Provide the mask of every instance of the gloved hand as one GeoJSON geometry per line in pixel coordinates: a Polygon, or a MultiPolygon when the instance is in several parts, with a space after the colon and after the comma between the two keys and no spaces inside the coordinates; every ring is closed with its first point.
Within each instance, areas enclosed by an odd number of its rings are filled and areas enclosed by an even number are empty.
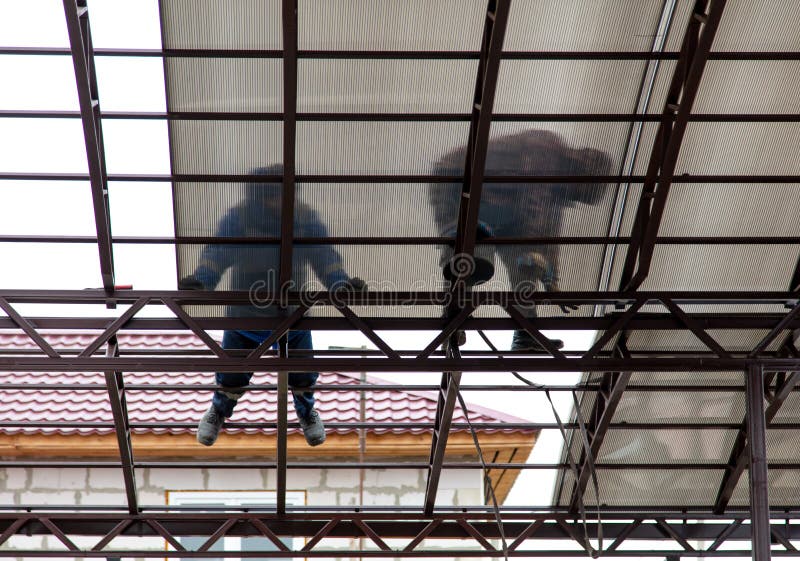
{"type": "Polygon", "coordinates": [[[205,288],[203,284],[193,275],[189,275],[180,279],[178,283],[178,290],[204,290],[205,288]]]}

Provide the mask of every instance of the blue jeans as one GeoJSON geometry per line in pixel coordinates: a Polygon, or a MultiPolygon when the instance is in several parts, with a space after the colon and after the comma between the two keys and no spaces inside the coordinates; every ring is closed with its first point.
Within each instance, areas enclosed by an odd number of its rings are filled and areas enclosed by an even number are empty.
{"type": "MultiPolygon", "coordinates": [[[[233,373],[229,372],[217,372],[216,377],[216,383],[223,387],[215,392],[212,399],[212,403],[217,411],[226,418],[231,416],[237,401],[236,397],[244,393],[244,387],[248,385],[253,374],[252,372],[233,373]]],[[[271,335],[271,331],[260,330],[256,331],[237,331],[224,331],[222,345],[223,349],[255,349],[271,335]]],[[[305,418],[310,414],[314,406],[315,400],[313,391],[293,391],[293,402],[298,417],[305,418]]],[[[312,349],[312,340],[310,331],[305,330],[289,331],[288,340],[288,349],[308,350],[312,349]]],[[[288,377],[288,383],[293,388],[311,388],[315,383],[320,375],[316,372],[289,372],[288,377]]],[[[272,347],[277,348],[277,344],[272,347]]]]}

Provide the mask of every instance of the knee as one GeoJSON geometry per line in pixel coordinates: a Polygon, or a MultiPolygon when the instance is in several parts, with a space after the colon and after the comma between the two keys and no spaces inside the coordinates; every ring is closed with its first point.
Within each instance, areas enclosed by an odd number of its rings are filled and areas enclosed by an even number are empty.
{"type": "Polygon", "coordinates": [[[305,388],[313,386],[316,382],[319,376],[319,374],[315,372],[294,372],[289,374],[288,380],[290,385],[294,388],[305,388]]]}

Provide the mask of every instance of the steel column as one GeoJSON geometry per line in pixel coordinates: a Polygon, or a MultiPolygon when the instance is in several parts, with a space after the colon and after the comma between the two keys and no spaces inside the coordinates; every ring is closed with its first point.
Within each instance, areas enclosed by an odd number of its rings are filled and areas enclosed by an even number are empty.
{"type": "MultiPolygon", "coordinates": [[[[139,512],[132,446],[131,441],[131,433],[127,408],[124,383],[122,372],[116,371],[105,371],[105,377],[120,454],[129,513],[135,514],[139,512]]],[[[119,348],[116,338],[112,338],[109,342],[107,352],[108,357],[119,356],[119,348]]]]}
{"type": "Polygon", "coordinates": [[[752,533],[752,552],[754,561],[766,561],[770,559],[770,546],[771,542],[766,445],[766,425],[764,403],[764,371],[759,365],[753,365],[745,372],[748,438],[749,447],[749,487],[752,533]]]}
{"type": "MultiPolygon", "coordinates": [[[[277,427],[276,460],[276,510],[279,516],[286,513],[286,495],[287,461],[288,457],[287,446],[288,414],[288,372],[282,369],[278,374],[277,401],[277,427]]],[[[283,335],[279,341],[279,356],[283,358],[288,357],[288,335],[283,335]]]]}
{"type": "Polygon", "coordinates": [[[94,66],[94,56],[86,0],[63,0],[65,14],[75,74],[88,163],[100,265],[103,288],[108,294],[113,293],[115,281],[108,198],[108,179],[106,171],[103,139],[97,83],[94,66]]]}

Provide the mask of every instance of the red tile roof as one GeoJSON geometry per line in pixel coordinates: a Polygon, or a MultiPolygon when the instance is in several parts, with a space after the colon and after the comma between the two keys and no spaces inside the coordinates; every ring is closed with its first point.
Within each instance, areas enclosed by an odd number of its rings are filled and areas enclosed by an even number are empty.
{"type": "MultiPolygon", "coordinates": [[[[67,385],[106,384],[103,373],[56,373],[0,372],[0,434],[105,434],[113,432],[113,428],[81,428],[3,427],[2,423],[48,422],[53,423],[114,422],[106,389],[10,389],[2,387],[11,384],[38,384],[67,385]]],[[[196,423],[210,404],[211,391],[147,391],[130,389],[126,393],[130,423],[196,423]]],[[[437,396],[431,392],[397,391],[365,392],[365,418],[367,422],[432,423],[436,412],[437,396]]],[[[360,417],[360,396],[358,390],[320,391],[316,392],[317,409],[324,420],[331,422],[358,422],[360,417]]],[[[119,341],[123,354],[125,349],[207,349],[194,334],[149,332],[144,334],[120,334],[119,341]]],[[[231,422],[276,422],[276,399],[274,391],[254,391],[246,394],[239,402],[231,422]]],[[[125,385],[163,384],[214,384],[212,373],[124,373],[125,385]]],[[[43,336],[55,349],[80,349],[89,345],[98,334],[41,332],[43,336]]],[[[483,407],[469,405],[471,422],[521,422],[525,420],[483,407]]],[[[37,348],[26,335],[17,333],[0,333],[0,349],[33,349],[37,348]]],[[[322,373],[318,384],[355,384],[359,382],[358,376],[338,373],[322,373]]],[[[134,433],[193,433],[193,427],[165,427],[161,428],[135,428],[134,433]]],[[[396,428],[370,429],[375,433],[423,433],[425,429],[396,428]]],[[[252,382],[256,384],[276,384],[275,374],[256,373],[252,382]]],[[[225,430],[230,433],[263,433],[272,431],[255,428],[235,428],[231,426],[225,430]]],[[[532,433],[536,431],[515,429],[493,429],[483,432],[532,433]]],[[[466,419],[457,405],[453,421],[462,422],[466,419]]],[[[376,384],[387,383],[369,376],[366,382],[376,384]]],[[[356,429],[338,428],[334,432],[347,433],[356,429]]],[[[290,412],[290,422],[296,419],[290,412]]]]}

